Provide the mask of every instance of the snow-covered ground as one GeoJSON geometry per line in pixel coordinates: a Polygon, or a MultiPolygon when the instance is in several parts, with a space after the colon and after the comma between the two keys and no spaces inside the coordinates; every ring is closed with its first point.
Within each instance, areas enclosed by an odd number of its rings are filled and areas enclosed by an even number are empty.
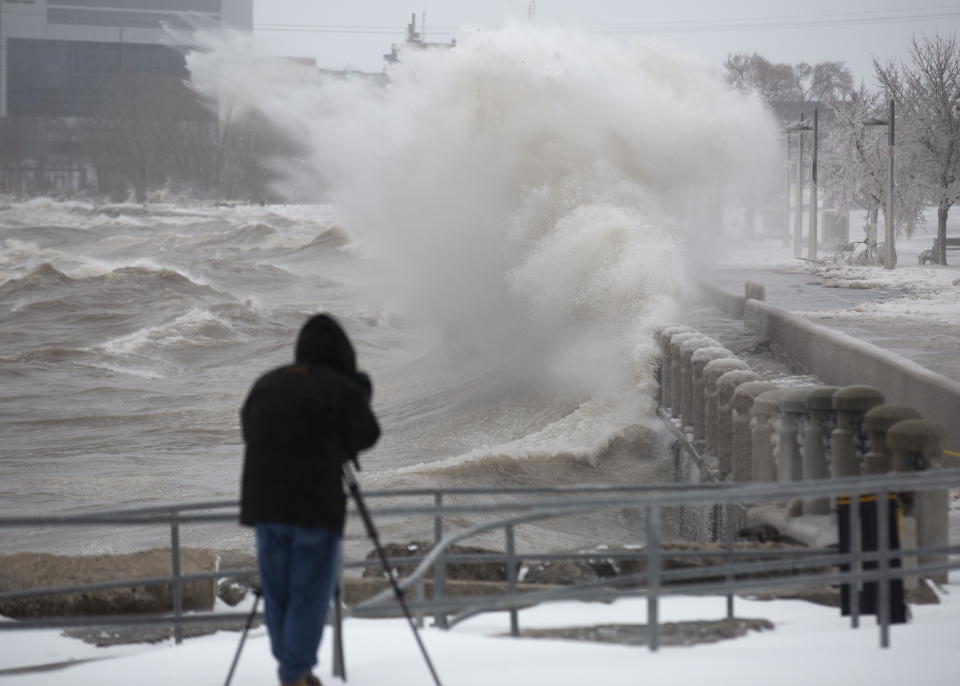
{"type": "MultiPolygon", "coordinates": [[[[809,300],[797,298],[795,305],[788,300],[772,304],[803,313],[805,307],[849,319],[860,317],[898,319],[905,317],[937,323],[960,325],[960,252],[948,252],[948,266],[918,264],[919,253],[931,247],[936,228],[935,212],[931,209],[927,213],[926,231],[919,231],[909,238],[900,238],[897,243],[898,264],[894,270],[887,270],[880,266],[863,266],[832,262],[832,251],[821,251],[818,262],[792,257],[792,247],[782,245],[779,241],[767,239],[745,243],[736,240],[724,250],[710,254],[709,265],[720,270],[749,275],[764,272],[805,277],[791,280],[790,286],[797,292],[804,286],[820,286],[835,290],[823,297],[823,304],[811,306],[809,300]],[[832,297],[833,307],[829,305],[828,297],[832,297]],[[858,291],[871,291],[875,291],[875,295],[858,291]]],[[[955,211],[948,222],[948,236],[960,236],[960,211],[955,211]]],[[[856,217],[850,224],[856,226],[856,217]]],[[[857,231],[851,230],[852,239],[857,231]]]]}
{"type": "MultiPolygon", "coordinates": [[[[666,647],[655,653],[641,647],[546,639],[510,638],[506,613],[482,615],[448,631],[424,628],[423,638],[445,686],[584,686],[650,685],[780,686],[820,684],[953,686],[960,682],[960,580],[955,574],[951,583],[942,589],[940,605],[912,606],[913,617],[909,624],[891,627],[891,647],[881,650],[875,618],[865,617],[856,631],[837,609],[796,601],[735,600],[737,617],[764,618],[776,625],[774,629],[719,643],[689,647],[666,647]]],[[[0,670],[70,660],[95,660],[60,670],[0,676],[0,682],[28,686],[60,686],[67,684],[160,686],[223,683],[238,643],[239,633],[229,632],[188,640],[178,647],[170,643],[97,649],[59,635],[57,631],[0,633],[0,670]]],[[[357,686],[422,686],[432,682],[404,620],[349,620],[344,624],[348,682],[357,686]]],[[[623,600],[612,604],[564,602],[524,610],[520,614],[520,629],[646,623],[646,603],[642,600],[623,600]]],[[[233,681],[236,686],[261,686],[277,682],[264,628],[252,630],[233,681]]],[[[660,614],[664,622],[723,618],[726,608],[724,598],[673,597],[662,600],[660,614]]],[[[322,647],[319,675],[327,685],[341,683],[330,675],[330,640],[322,647]]]]}

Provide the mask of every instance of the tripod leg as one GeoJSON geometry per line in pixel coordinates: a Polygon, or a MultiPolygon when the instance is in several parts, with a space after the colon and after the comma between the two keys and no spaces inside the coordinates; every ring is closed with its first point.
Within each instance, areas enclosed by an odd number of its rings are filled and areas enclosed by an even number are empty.
{"type": "Polygon", "coordinates": [[[247,618],[240,642],[237,649],[225,682],[225,686],[229,686],[231,682],[250,628],[256,615],[257,610],[261,595],[260,590],[254,590],[255,599],[253,607],[247,618]]]}
{"type": "Polygon", "coordinates": [[[441,682],[418,631],[410,611],[406,603],[403,592],[400,588],[393,574],[369,512],[361,493],[352,469],[349,463],[344,463],[344,476],[347,483],[348,489],[356,504],[368,534],[375,547],[379,558],[400,606],[413,633],[415,639],[436,686],[442,686],[441,682]]]}

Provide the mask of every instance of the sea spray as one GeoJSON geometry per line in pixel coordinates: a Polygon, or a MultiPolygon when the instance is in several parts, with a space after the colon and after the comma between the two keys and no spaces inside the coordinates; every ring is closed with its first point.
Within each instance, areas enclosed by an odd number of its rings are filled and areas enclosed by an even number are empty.
{"type": "MultiPolygon", "coordinates": [[[[188,56],[194,87],[219,97],[234,111],[252,107],[303,145],[308,154],[286,166],[281,190],[289,197],[307,201],[328,200],[379,276],[385,306],[437,329],[449,360],[483,360],[504,379],[504,390],[520,375],[541,397],[568,397],[564,412],[520,429],[508,416],[497,426],[480,410],[482,430],[470,431],[465,416],[452,417],[444,430],[472,436],[454,462],[504,454],[516,456],[579,455],[592,462],[649,410],[651,327],[670,319],[686,280],[683,257],[703,236],[685,222],[691,200],[712,192],[721,175],[725,194],[735,199],[739,183],[748,189],[769,170],[776,148],[776,126],[757,99],[734,93],[703,63],[663,45],[598,37],[578,30],[511,25],[499,30],[461,33],[453,50],[403,50],[400,63],[387,69],[387,80],[306,78],[304,69],[258,57],[244,38],[208,34],[204,50],[188,56]]],[[[431,421],[443,427],[440,407],[430,410],[431,421]]]]}

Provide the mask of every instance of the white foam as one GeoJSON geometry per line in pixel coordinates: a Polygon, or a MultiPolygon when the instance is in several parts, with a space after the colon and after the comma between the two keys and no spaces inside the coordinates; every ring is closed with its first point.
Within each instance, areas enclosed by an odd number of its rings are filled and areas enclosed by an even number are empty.
{"type": "MultiPolygon", "coordinates": [[[[228,330],[234,335],[235,330],[231,323],[215,315],[208,310],[196,307],[168,322],[154,326],[146,327],[130,334],[113,338],[94,346],[90,350],[120,357],[136,355],[149,348],[160,347],[177,347],[185,345],[201,345],[211,342],[201,330],[206,325],[213,324],[228,330]]],[[[220,339],[215,343],[223,343],[220,339]]]]}

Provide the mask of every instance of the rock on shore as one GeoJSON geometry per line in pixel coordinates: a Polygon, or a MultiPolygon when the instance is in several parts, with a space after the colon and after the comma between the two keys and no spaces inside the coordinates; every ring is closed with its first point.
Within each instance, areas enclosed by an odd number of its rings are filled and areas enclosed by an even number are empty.
{"type": "MultiPolygon", "coordinates": [[[[0,593],[98,583],[119,580],[169,576],[172,572],[171,555],[169,549],[155,549],[128,554],[108,555],[68,556],[40,553],[20,553],[0,556],[0,593]]],[[[172,610],[172,589],[170,585],[135,585],[116,589],[16,599],[0,600],[0,614],[16,619],[109,614],[158,613],[172,610]]],[[[185,582],[183,589],[183,609],[188,610],[212,610],[214,603],[217,582],[213,579],[185,582]]],[[[215,552],[205,549],[182,548],[181,553],[181,568],[184,575],[218,570],[219,557],[215,552]]]]}

